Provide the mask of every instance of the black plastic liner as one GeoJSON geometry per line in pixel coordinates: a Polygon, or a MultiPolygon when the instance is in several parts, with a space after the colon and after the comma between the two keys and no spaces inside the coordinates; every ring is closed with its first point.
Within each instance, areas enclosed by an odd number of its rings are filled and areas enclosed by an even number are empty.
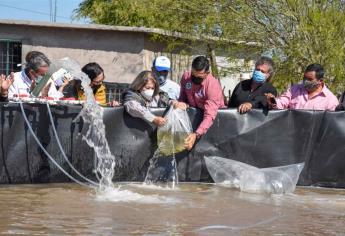
{"type": "MultiPolygon", "coordinates": [[[[185,151],[176,155],[177,161],[179,181],[213,182],[207,171],[203,157],[212,155],[229,158],[262,168],[305,162],[305,167],[300,176],[298,185],[308,185],[345,188],[345,111],[336,112],[284,110],[272,111],[266,113],[261,110],[252,110],[247,114],[241,115],[235,110],[225,109],[219,111],[213,125],[205,136],[201,138],[191,152],[185,151]]],[[[1,120],[0,184],[62,182],[70,182],[68,178],[50,162],[38,146],[26,126],[18,104],[9,104],[3,103],[1,107],[1,120]]],[[[104,108],[104,120],[106,127],[106,136],[112,153],[117,159],[114,181],[143,181],[149,165],[149,160],[157,148],[156,131],[154,126],[140,119],[131,117],[124,110],[122,106],[118,108],[104,108]]],[[[61,143],[67,156],[76,169],[89,178],[95,180],[94,167],[94,152],[82,138],[82,134],[86,132],[88,126],[79,118],[73,122],[82,107],[76,106],[50,106],[61,143]]],[[[77,178],[64,160],[54,137],[48,114],[46,105],[36,104],[25,104],[24,108],[32,127],[47,150],[64,169],[77,178]]],[[[201,110],[190,109],[188,112],[194,128],[198,127],[203,115],[201,110]]],[[[163,115],[164,109],[153,109],[154,113],[163,115]]]]}

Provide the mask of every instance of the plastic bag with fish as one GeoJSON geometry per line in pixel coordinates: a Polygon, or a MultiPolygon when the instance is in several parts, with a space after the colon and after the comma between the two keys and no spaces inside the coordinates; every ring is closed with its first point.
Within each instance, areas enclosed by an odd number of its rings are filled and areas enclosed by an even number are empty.
{"type": "Polygon", "coordinates": [[[174,109],[172,105],[165,116],[168,120],[164,126],[158,128],[157,134],[158,148],[159,152],[165,156],[167,156],[178,153],[184,150],[184,144],[185,140],[190,133],[192,133],[192,126],[188,115],[186,111],[179,109],[174,109]]]}
{"type": "Polygon", "coordinates": [[[244,192],[257,193],[279,194],[286,193],[290,193],[294,191],[300,174],[304,166],[304,163],[300,163],[289,165],[266,168],[258,168],[241,162],[214,156],[212,157],[205,157],[206,166],[215,183],[223,184],[230,187],[237,188],[244,192]]]}

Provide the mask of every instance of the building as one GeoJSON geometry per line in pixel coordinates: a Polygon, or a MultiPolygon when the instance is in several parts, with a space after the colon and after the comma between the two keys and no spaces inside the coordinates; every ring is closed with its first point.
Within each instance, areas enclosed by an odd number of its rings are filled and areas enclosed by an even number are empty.
{"type": "MultiPolygon", "coordinates": [[[[7,74],[12,71],[20,71],[24,60],[26,53],[32,50],[42,51],[53,61],[60,58],[68,57],[78,61],[81,66],[89,62],[98,62],[105,70],[106,81],[111,82],[126,83],[130,83],[140,71],[151,68],[152,61],[155,56],[163,54],[171,58],[172,64],[172,68],[171,79],[178,81],[184,71],[190,69],[192,56],[181,55],[178,51],[171,53],[166,53],[164,43],[152,40],[152,34],[166,35],[168,37],[173,37],[158,29],[152,29],[140,27],[128,27],[85,24],[85,25],[25,21],[11,20],[0,20],[0,73],[7,74]]],[[[233,88],[239,80],[244,72],[240,72],[224,77],[221,81],[227,90],[233,88]]],[[[224,67],[228,64],[221,55],[217,60],[224,67]]],[[[202,54],[197,49],[191,54],[202,54]]]]}

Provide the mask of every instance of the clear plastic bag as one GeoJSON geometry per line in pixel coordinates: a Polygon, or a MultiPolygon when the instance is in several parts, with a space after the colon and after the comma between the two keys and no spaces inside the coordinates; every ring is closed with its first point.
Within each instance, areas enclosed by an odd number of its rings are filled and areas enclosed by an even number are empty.
{"type": "Polygon", "coordinates": [[[243,192],[276,194],[289,193],[294,191],[300,174],[305,164],[303,163],[267,168],[258,168],[241,162],[214,156],[212,157],[205,157],[206,166],[215,183],[220,183],[231,187],[238,188],[243,192]]]}
{"type": "Polygon", "coordinates": [[[164,126],[158,128],[157,135],[158,149],[160,154],[162,154],[166,156],[181,152],[185,149],[184,144],[185,140],[190,133],[192,133],[192,126],[188,115],[186,111],[179,109],[174,109],[172,105],[165,116],[168,120],[164,126]]]}

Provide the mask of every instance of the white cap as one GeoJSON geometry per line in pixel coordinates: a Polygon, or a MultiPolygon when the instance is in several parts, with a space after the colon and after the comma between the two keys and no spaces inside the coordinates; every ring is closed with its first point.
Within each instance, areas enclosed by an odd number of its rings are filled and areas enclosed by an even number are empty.
{"type": "Polygon", "coordinates": [[[171,64],[169,58],[168,58],[165,56],[160,56],[156,58],[153,63],[154,68],[158,71],[170,71],[171,64]]]}

